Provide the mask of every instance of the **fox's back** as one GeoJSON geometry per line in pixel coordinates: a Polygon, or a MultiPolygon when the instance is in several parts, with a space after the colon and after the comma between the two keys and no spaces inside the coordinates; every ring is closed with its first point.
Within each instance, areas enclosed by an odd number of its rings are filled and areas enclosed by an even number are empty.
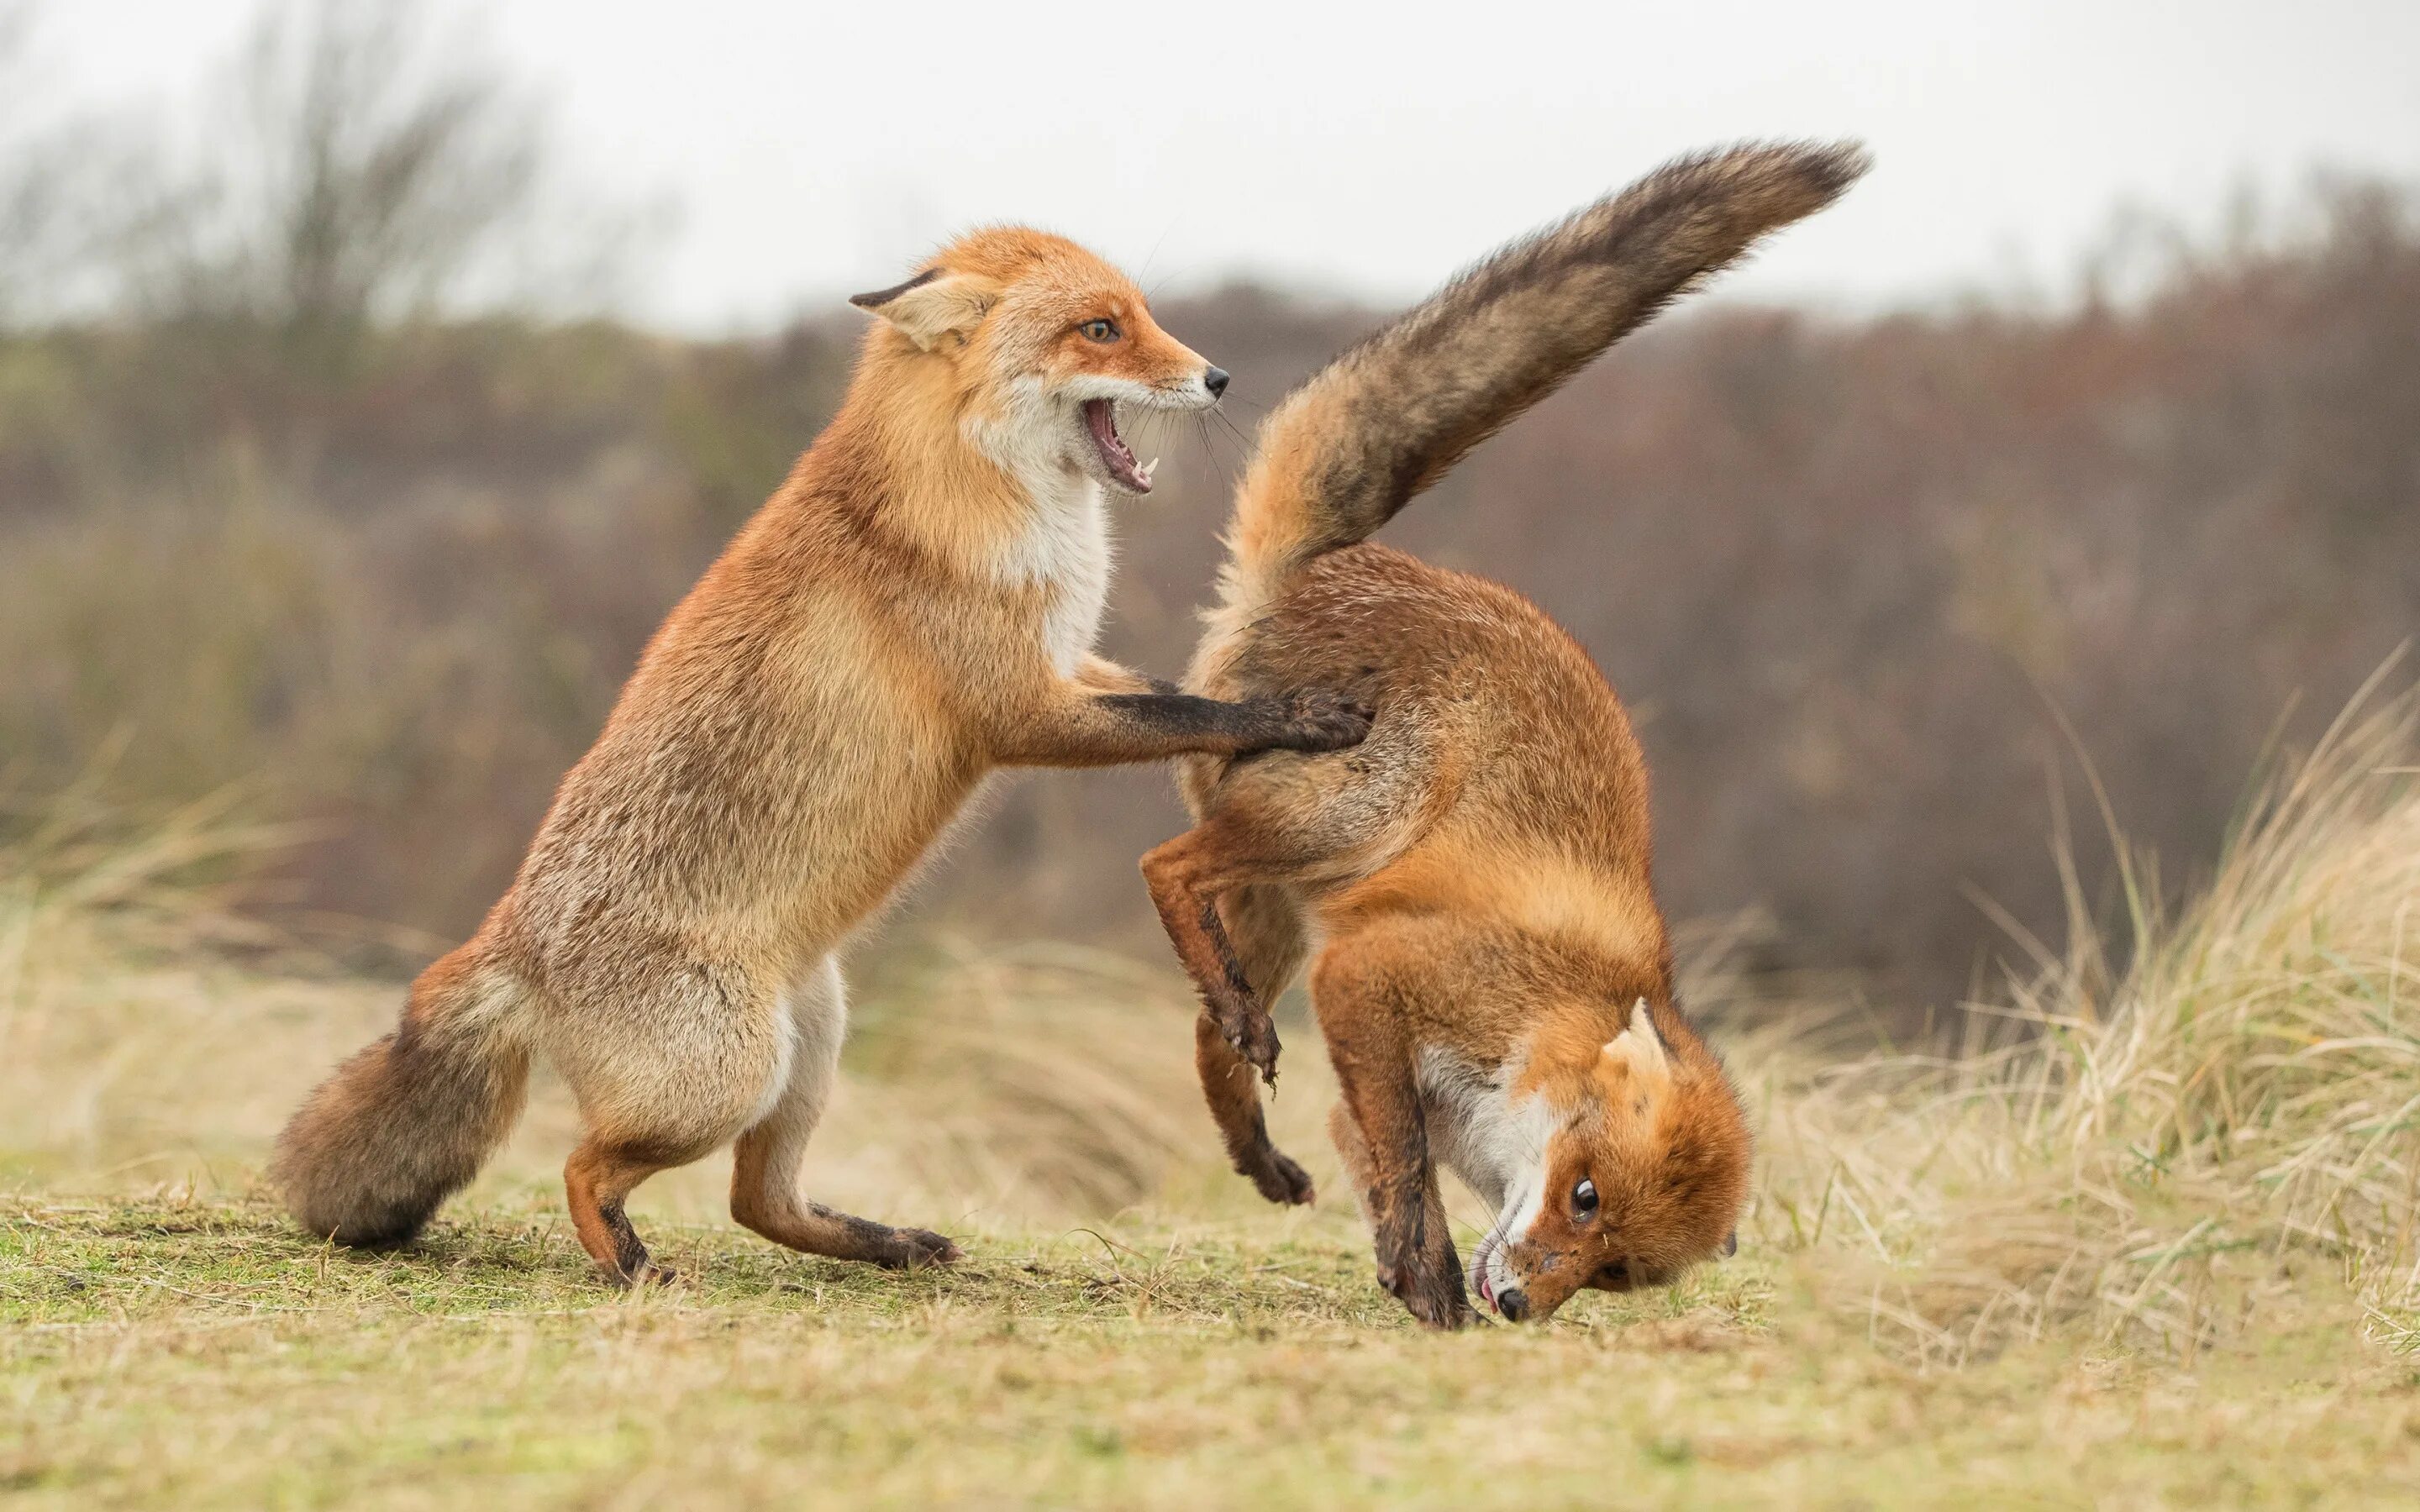
{"type": "Polygon", "coordinates": [[[1540,847],[1593,864],[1645,873],[1649,859],[1647,781],[1644,758],[1618,696],[1576,641],[1528,598],[1496,582],[1432,564],[1385,546],[1362,544],[1311,561],[1250,621],[1203,660],[1210,691],[1228,698],[1332,687],[1376,709],[1372,738],[1357,750],[1304,760],[1306,773],[1416,757],[1426,765],[1427,816],[1431,826],[1486,837],[1500,846],[1540,847]]]}

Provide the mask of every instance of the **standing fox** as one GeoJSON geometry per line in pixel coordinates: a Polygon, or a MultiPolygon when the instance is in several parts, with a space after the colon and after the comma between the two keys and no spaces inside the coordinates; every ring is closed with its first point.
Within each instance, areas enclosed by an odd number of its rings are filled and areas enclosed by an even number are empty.
{"type": "Polygon", "coordinates": [[[947,1238],[841,1214],[800,1197],[795,1178],[833,1082],[845,1015],[835,951],[897,886],[988,773],[1002,765],[1081,766],[1262,749],[1334,750],[1361,738],[1367,716],[1326,695],[1273,694],[1229,703],[1178,693],[1091,656],[1109,577],[1103,491],[1142,495],[1153,482],[1118,432],[1118,409],[1201,410],[1218,402],[1227,376],[1159,329],[1132,282],[1071,241],[1025,229],[991,229],[955,241],[905,284],[852,301],[877,315],[841,412],[655,636],[592,749],[566,777],[514,884],[473,937],[416,980],[396,1031],[349,1059],[307,1101],[282,1134],[273,1174],[302,1226],[346,1244],[400,1242],[473,1175],[518,1118],[532,1053],[548,1056],[574,1090],[588,1128],[565,1169],[567,1201],[580,1241],[608,1276],[626,1283],[662,1276],[623,1212],[635,1185],[737,1138],[731,1211],[747,1227],[795,1250],[897,1267],[956,1257],[947,1238]]]}
{"type": "Polygon", "coordinates": [[[1470,1315],[1435,1169],[1442,1160],[1496,1214],[1469,1269],[1468,1283],[1506,1319],[1546,1318],[1583,1286],[1618,1290],[1663,1283],[1730,1246],[1748,1179],[1751,1136],[1722,1066],[1676,1005],[1668,933],[1651,887],[1648,776],[1621,702],[1576,643],[1519,594],[1364,540],[1464,455],[1638,325],[1773,231],[1834,201],[1865,169],[1858,148],[1779,146],[1685,159],[1497,254],[1324,369],[1269,417],[1240,490],[1220,595],[1187,683],[1205,696],[1246,699],[1297,686],[1337,688],[1377,710],[1367,741],[1346,754],[1190,759],[1183,786],[1197,826],[1142,859],[1154,903],[1204,1004],[1195,1033],[1199,1076],[1235,1165],[1273,1202],[1309,1202],[1310,1180],[1269,1142],[1251,1072],[1273,1079],[1279,1045],[1265,1011],[1319,936],[1310,993],[1342,1092],[1330,1131],[1373,1232],[1380,1281],[1426,1324],[1459,1327],[1470,1315]]]}

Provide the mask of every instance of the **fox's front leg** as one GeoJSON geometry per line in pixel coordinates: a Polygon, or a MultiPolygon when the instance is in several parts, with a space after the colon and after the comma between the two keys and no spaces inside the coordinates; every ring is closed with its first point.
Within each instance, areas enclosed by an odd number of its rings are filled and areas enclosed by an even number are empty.
{"type": "Polygon", "coordinates": [[[1001,764],[1081,767],[1145,762],[1189,754],[1233,756],[1271,749],[1321,752],[1346,748],[1358,743],[1368,733],[1372,711],[1343,697],[1316,690],[1232,702],[1177,692],[1166,685],[1145,683],[1149,691],[1106,691],[1093,683],[1094,676],[1139,677],[1107,663],[1088,663],[1078,676],[1058,681],[1005,707],[993,736],[992,758],[1001,764]]]}
{"type": "Polygon", "coordinates": [[[1372,1227],[1380,1283],[1423,1324],[1441,1329],[1458,1329],[1473,1319],[1426,1137],[1425,1116],[1409,1045],[1388,995],[1388,980],[1348,945],[1331,949],[1314,972],[1313,996],[1342,1094],[1330,1121],[1332,1136],[1372,1227]]]}
{"type": "Polygon", "coordinates": [[[1329,1133],[1364,1216],[1373,1230],[1381,1286],[1401,1300],[1417,1319],[1435,1327],[1457,1328],[1473,1319],[1434,1165],[1420,1173],[1417,1198],[1411,1174],[1377,1158],[1347,1103],[1341,1101],[1330,1110],[1329,1133]]]}

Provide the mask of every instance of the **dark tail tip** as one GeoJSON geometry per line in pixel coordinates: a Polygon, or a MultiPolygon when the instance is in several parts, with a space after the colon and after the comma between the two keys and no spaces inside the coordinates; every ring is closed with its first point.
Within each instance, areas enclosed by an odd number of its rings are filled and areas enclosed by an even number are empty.
{"type": "Polygon", "coordinates": [[[281,1134],[271,1175],[297,1223],[315,1235],[356,1248],[394,1247],[415,1237],[444,1199],[469,1182],[518,1115],[526,1075],[526,1054],[517,1049],[459,1043],[441,1047],[421,1037],[389,1035],[349,1058],[312,1093],[281,1134]]]}
{"type": "Polygon", "coordinates": [[[1873,156],[1863,141],[1845,139],[1838,142],[1790,144],[1791,147],[1801,155],[1809,172],[1836,197],[1872,169],[1873,156]]]}
{"type": "Polygon", "coordinates": [[[1872,156],[1862,141],[1750,142],[1694,154],[1675,161],[1637,187],[1660,189],[1683,201],[1702,197],[1745,218],[1737,227],[1750,239],[1828,207],[1872,168],[1872,156]]]}
{"type": "Polygon", "coordinates": [[[1863,142],[1853,139],[1828,143],[1795,143],[1784,145],[1781,149],[1791,155],[1812,194],[1807,214],[1830,205],[1873,168],[1873,155],[1863,142]]]}

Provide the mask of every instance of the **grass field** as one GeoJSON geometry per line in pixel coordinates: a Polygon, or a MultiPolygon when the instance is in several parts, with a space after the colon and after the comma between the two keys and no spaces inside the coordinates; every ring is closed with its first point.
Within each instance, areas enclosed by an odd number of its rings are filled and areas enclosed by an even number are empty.
{"type": "Polygon", "coordinates": [[[2038,1345],[1952,1372],[1897,1364],[1807,1302],[1786,1258],[1754,1254],[1672,1294],[1625,1305],[1592,1299],[1546,1330],[1417,1334],[1370,1282],[1357,1233],[1340,1220],[1198,1223],[1136,1214],[1083,1231],[985,1235],[959,1270],[900,1279],[778,1256],[720,1226],[659,1232],[699,1280],[667,1294],[602,1295],[549,1203],[496,1203],[447,1222],[417,1254],[365,1260],[315,1250],[259,1202],[13,1200],[5,1211],[6,1398],[12,1422],[0,1484],[33,1505],[666,1505],[1537,1506],[1629,1504],[1880,1505],[2393,1503],[2420,1478],[2420,1381],[2412,1365],[2365,1345],[2326,1280],[2252,1344],[2186,1365],[2136,1350],[2038,1345]]]}
{"type": "Polygon", "coordinates": [[[2420,1480],[2420,1308],[2414,1308],[2420,1128],[2420,722],[2407,701],[2347,721],[2316,760],[2285,767],[2247,811],[2224,870],[2174,918],[2137,900],[2122,969],[2087,927],[1992,998],[2008,1033],[1975,1032],[1952,1054],[1848,1050],[1854,1020],[1744,1002],[1713,939],[1692,950],[1691,1000],[1714,1014],[1760,1119],[1760,1178],[1738,1258],[1644,1298],[1585,1296],[1547,1327],[1421,1335],[1379,1290],[1317,1129],[1328,1093],[1310,1027],[1296,1020],[1272,1127],[1323,1183],[1317,1209],[1278,1213],[1218,1168],[1192,1088],[1182,985],[1164,967],[1052,949],[937,951],[867,984],[843,1095],[810,1160],[808,1185],[824,1201],[960,1235],[970,1258],[951,1271],[896,1277],[780,1254],[723,1222],[715,1163],[650,1183],[633,1211],[685,1282],[624,1297],[597,1287],[563,1223],[552,1181],[575,1119],[551,1088],[495,1168],[413,1249],[366,1257],[315,1245],[286,1225],[256,1176],[277,1121],[329,1062],[388,1021],[397,995],[270,948],[190,883],[241,837],[207,813],[162,819],[136,843],[70,802],[11,830],[0,870],[0,1501],[31,1506],[807,1505],[1276,1506],[2408,1504],[2420,1480]]]}

